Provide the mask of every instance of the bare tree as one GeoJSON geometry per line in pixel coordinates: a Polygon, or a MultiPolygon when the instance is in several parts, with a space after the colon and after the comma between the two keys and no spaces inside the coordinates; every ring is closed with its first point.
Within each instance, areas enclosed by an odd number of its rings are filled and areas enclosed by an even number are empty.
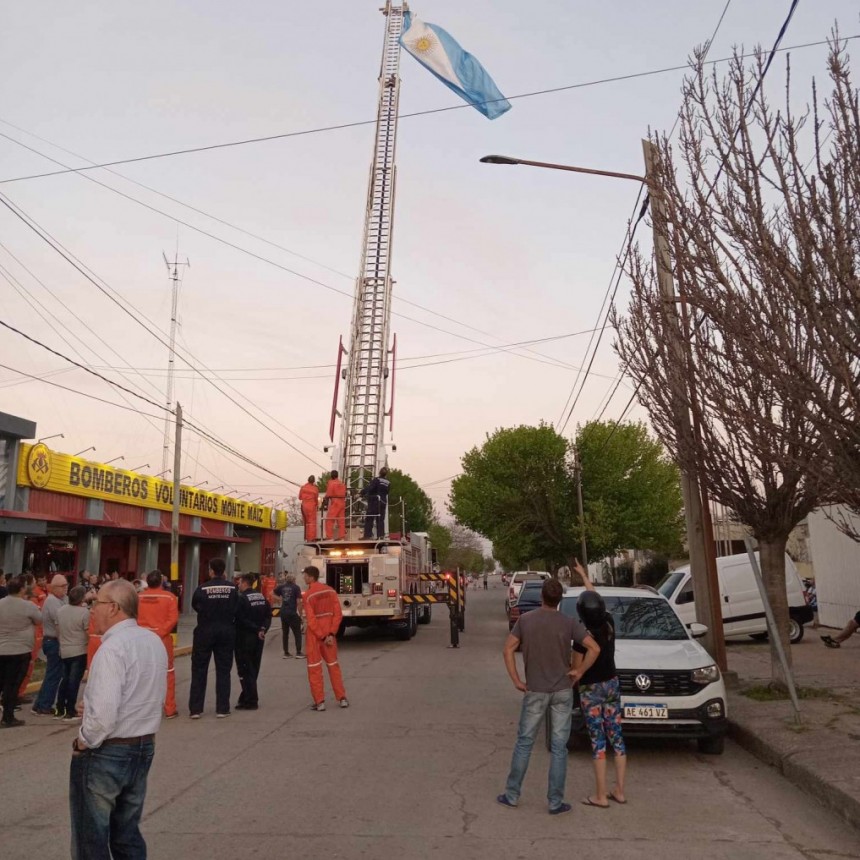
{"type": "MultiPolygon", "coordinates": [[[[839,387],[807,337],[798,302],[782,301],[777,315],[764,313],[770,295],[787,295],[821,281],[817,258],[809,249],[804,223],[811,218],[802,190],[809,184],[801,142],[807,117],[792,114],[786,86],[786,109],[774,112],[758,82],[763,78],[765,59],[760,54],[749,70],[737,54],[724,79],[706,74],[699,56],[683,89],[680,143],[676,151],[665,136],[653,136],[659,157],[649,187],[665,214],[665,223],[654,224],[668,244],[679,301],[661,296],[655,264],[637,246],[627,267],[634,287],[628,317],[615,321],[618,329],[617,351],[639,383],[639,398],[649,411],[656,433],[685,470],[697,472],[709,496],[732,510],[758,540],[765,588],[781,628],[781,639],[789,655],[784,555],[788,533],[815,507],[834,495],[820,473],[805,468],[809,458],[824,455],[826,446],[805,386],[788,389],[770,371],[775,363],[801,369],[806,380],[826,397],[836,396],[839,387]],[[673,392],[682,391],[696,431],[688,435],[679,430],[673,392]]],[[[773,678],[784,680],[774,651],[773,678]]],[[[810,154],[814,154],[814,136],[810,134],[810,154]]]]}

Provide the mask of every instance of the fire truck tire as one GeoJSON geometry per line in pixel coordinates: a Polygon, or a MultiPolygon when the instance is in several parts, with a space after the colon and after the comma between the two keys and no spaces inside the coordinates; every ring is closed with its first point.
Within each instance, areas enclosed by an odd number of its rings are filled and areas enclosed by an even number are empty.
{"type": "Polygon", "coordinates": [[[418,619],[418,623],[425,625],[431,623],[432,611],[432,606],[428,605],[423,607],[418,619]]]}

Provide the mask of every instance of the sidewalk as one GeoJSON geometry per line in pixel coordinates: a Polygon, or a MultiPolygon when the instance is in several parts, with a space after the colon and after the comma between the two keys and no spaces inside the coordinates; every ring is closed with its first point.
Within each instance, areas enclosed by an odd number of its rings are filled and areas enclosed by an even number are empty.
{"type": "Polygon", "coordinates": [[[729,692],[729,713],[732,737],[742,746],[763,761],[775,767],[788,779],[854,827],[860,827],[860,635],[855,635],[838,650],[825,648],[819,636],[836,632],[827,628],[814,629],[807,625],[804,640],[791,647],[795,680],[803,697],[800,702],[802,725],[797,726],[790,700],[760,701],[743,693],[762,691],[772,676],[769,644],[741,640],[728,645],[728,667],[739,674],[739,688],[729,692]]]}

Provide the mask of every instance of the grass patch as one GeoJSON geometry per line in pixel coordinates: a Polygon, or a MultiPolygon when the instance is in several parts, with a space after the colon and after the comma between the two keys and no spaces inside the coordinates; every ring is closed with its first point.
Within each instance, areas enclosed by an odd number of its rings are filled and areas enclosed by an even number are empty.
{"type": "MultiPolygon", "coordinates": [[[[787,690],[778,686],[764,685],[755,685],[741,691],[742,695],[759,702],[769,702],[790,700],[790,696],[787,690]]],[[[833,698],[833,694],[829,689],[823,688],[797,687],[797,695],[799,700],[808,700],[833,698]]]]}

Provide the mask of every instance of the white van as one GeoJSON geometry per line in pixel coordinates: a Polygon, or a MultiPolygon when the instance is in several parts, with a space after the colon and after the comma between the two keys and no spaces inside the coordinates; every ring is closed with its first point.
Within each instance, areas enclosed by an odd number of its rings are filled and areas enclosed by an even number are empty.
{"type": "MultiPolygon", "coordinates": [[[[725,637],[745,635],[763,639],[768,635],[764,608],[755,579],[748,555],[745,553],[716,558],[725,637]]],[[[696,621],[692,579],[689,565],[669,573],[658,587],[658,591],[665,596],[685,625],[696,621]]],[[[801,580],[793,561],[785,555],[786,583],[790,617],[790,642],[795,643],[802,639],[804,631],[803,624],[813,621],[813,612],[806,602],[801,580]]]]}

